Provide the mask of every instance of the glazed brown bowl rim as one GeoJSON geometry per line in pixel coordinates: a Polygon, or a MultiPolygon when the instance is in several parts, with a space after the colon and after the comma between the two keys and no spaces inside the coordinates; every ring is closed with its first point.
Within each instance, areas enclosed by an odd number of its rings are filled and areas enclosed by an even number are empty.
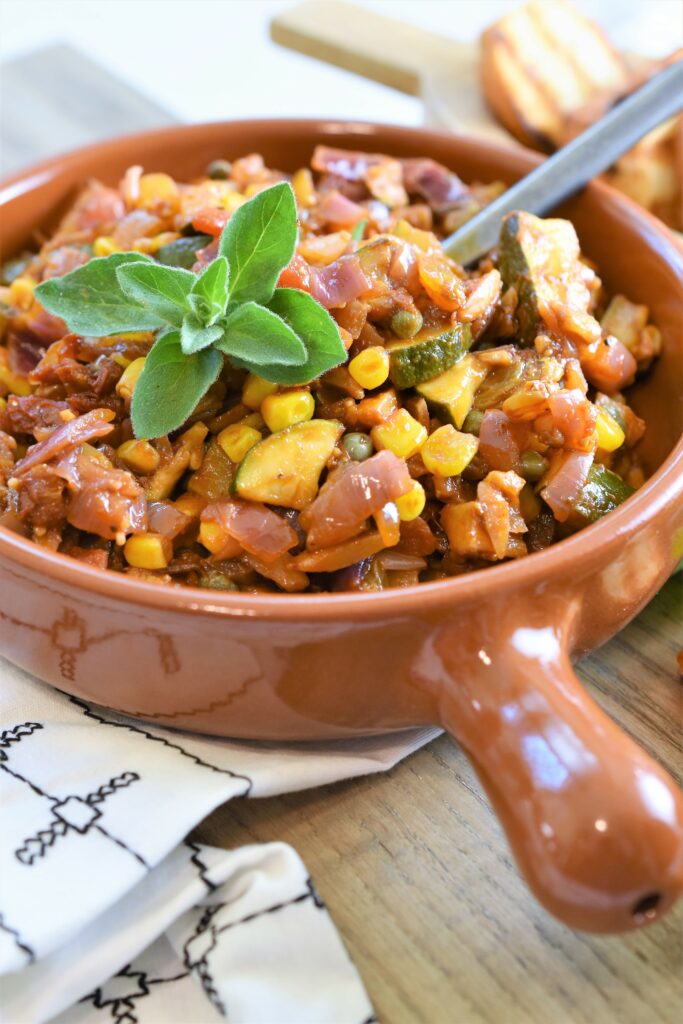
{"type": "MultiPolygon", "coordinates": [[[[626,502],[601,520],[542,551],[481,570],[473,570],[456,577],[396,589],[363,593],[270,594],[220,593],[189,586],[166,586],[128,578],[122,574],[89,566],[61,553],[41,549],[36,543],[0,526],[0,549],[16,563],[87,592],[144,606],[202,615],[290,620],[306,616],[307,620],[364,619],[411,612],[417,602],[425,608],[463,599],[474,602],[491,589],[520,585],[544,574],[549,580],[562,570],[574,572],[597,549],[614,548],[662,507],[683,494],[683,435],[656,471],[626,502]]],[[[124,135],[59,154],[0,181],[0,205],[31,187],[38,179],[66,162],[76,164],[90,155],[144,138],[197,133],[242,125],[251,128],[279,126],[310,130],[311,135],[338,134],[340,125],[346,132],[370,139],[377,133],[398,132],[429,144],[429,138],[446,139],[454,144],[483,148],[509,162],[539,162],[541,158],[531,151],[431,129],[337,119],[266,118],[208,122],[175,126],[124,135]]],[[[671,232],[656,218],[602,181],[592,181],[587,188],[622,208],[640,235],[655,235],[667,261],[675,268],[683,286],[683,253],[671,232]]]]}

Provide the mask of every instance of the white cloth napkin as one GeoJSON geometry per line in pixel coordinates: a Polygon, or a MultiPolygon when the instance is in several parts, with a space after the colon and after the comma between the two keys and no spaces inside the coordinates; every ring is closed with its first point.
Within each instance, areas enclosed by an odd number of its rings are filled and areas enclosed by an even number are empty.
{"type": "Polygon", "coordinates": [[[298,854],[285,844],[251,845],[228,851],[191,843],[186,836],[213,808],[235,797],[272,796],[384,770],[438,734],[428,729],[340,742],[282,745],[219,740],[166,730],[102,710],[51,689],[0,658],[0,993],[0,1022],[34,1024],[57,1017],[59,1024],[203,1024],[222,1017],[243,1024],[364,1024],[375,1019],[363,986],[298,854]]]}

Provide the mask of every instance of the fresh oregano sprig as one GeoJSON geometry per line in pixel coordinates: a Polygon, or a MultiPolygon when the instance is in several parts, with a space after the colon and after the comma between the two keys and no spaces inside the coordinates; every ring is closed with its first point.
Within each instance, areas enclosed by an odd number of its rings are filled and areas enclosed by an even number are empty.
{"type": "Polygon", "coordinates": [[[238,367],[247,369],[272,382],[287,385],[306,383],[344,361],[346,355],[335,320],[308,292],[275,287],[280,274],[295,252],[297,237],[296,205],[290,184],[282,182],[259,193],[236,210],[219,238],[218,256],[198,274],[179,267],[161,265],[142,253],[126,252],[92,260],[63,277],[50,279],[37,286],[36,296],[47,311],[63,319],[70,330],[81,335],[104,337],[132,331],[154,331],[158,335],[135,387],[131,411],[134,435],[144,438],[160,436],[181,427],[219,375],[225,358],[238,367]]]}

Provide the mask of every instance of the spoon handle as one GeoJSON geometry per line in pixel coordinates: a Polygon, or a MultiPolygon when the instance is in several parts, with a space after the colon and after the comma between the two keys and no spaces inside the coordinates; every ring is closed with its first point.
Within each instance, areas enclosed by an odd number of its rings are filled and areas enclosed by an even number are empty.
{"type": "Polygon", "coordinates": [[[683,60],[679,60],[653,77],[645,84],[618,104],[601,119],[554,154],[496,199],[444,241],[443,248],[447,255],[465,266],[483,256],[497,242],[502,218],[511,211],[521,209],[539,215],[544,214],[584,186],[591,179],[607,169],[647,133],[683,108],[683,60]]]}

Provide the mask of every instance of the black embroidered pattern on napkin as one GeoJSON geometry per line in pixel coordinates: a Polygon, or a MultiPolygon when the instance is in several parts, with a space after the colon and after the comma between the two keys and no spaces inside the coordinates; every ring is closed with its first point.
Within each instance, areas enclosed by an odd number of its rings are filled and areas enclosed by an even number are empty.
{"type": "Polygon", "coordinates": [[[207,875],[208,867],[201,859],[200,854],[200,846],[195,842],[186,839],[183,844],[193,852],[190,858],[191,863],[197,868],[198,875],[207,887],[208,892],[214,892],[219,886],[210,880],[207,875]]]}
{"type": "Polygon", "coordinates": [[[35,952],[28,943],[23,940],[18,930],[5,922],[4,915],[0,912],[0,929],[11,937],[17,947],[27,956],[29,964],[34,962],[36,958],[35,952]]]}
{"type": "Polygon", "coordinates": [[[268,907],[222,925],[218,925],[213,921],[228,904],[225,901],[209,905],[200,919],[194,932],[185,943],[183,950],[183,961],[188,970],[196,973],[208,998],[220,1013],[226,1016],[227,1010],[219,995],[209,967],[208,958],[219,943],[221,935],[232,928],[249,923],[266,915],[278,913],[293,905],[312,900],[317,909],[325,910],[325,905],[313,884],[312,880],[309,876],[306,881],[306,891],[291,899],[268,907]]]}
{"type": "Polygon", "coordinates": [[[29,787],[33,792],[51,803],[52,818],[47,822],[46,827],[24,840],[22,846],[14,851],[15,856],[24,866],[30,866],[38,859],[44,857],[56,841],[71,831],[85,836],[92,827],[109,840],[130,854],[148,871],[150,867],[140,854],[118,837],[113,835],[97,820],[103,817],[99,805],[119,790],[141,779],[136,772],[124,771],[84,797],[74,794],[60,798],[46,792],[38,784],[9,766],[11,746],[45,728],[39,723],[31,722],[17,725],[0,733],[0,769],[29,787]]]}
{"type": "MultiPolygon", "coordinates": [[[[144,1022],[146,1007],[137,1004],[150,994],[150,987],[180,981],[194,975],[201,983],[204,993],[218,1012],[226,1017],[227,1011],[219,987],[220,982],[212,976],[211,955],[220,945],[222,935],[238,925],[246,925],[264,916],[277,914],[292,906],[310,901],[316,908],[324,910],[324,905],[309,876],[305,882],[305,890],[293,897],[246,915],[238,920],[229,920],[231,902],[218,902],[205,907],[193,933],[187,938],[183,947],[183,965],[179,961],[172,977],[156,977],[157,970],[139,970],[136,963],[130,964],[79,1001],[90,1005],[116,1024],[139,1024],[140,1010],[144,1022]]],[[[50,723],[26,721],[0,731],[0,768],[49,804],[50,816],[45,825],[23,841],[14,854],[19,863],[28,868],[48,856],[54,846],[67,834],[85,835],[94,830],[129,853],[148,871],[152,868],[138,852],[103,827],[104,804],[120,791],[144,780],[139,773],[131,770],[122,771],[84,795],[75,793],[57,796],[43,788],[23,759],[20,772],[12,757],[16,745],[24,743],[37,733],[51,733],[50,723]]],[[[243,784],[237,795],[249,795],[253,784],[249,776],[208,762],[177,743],[119,717],[106,709],[95,710],[85,702],[65,694],[70,703],[97,724],[122,729],[139,736],[141,740],[160,744],[181,758],[187,758],[196,766],[231,778],[243,784]]],[[[186,839],[184,843],[189,853],[189,860],[209,895],[221,886],[210,879],[211,867],[198,843],[186,839]]],[[[1,912],[0,929],[9,936],[30,963],[36,959],[35,952],[1,912]]],[[[361,1024],[377,1024],[377,1018],[371,1014],[361,1024]]]]}
{"type": "Polygon", "coordinates": [[[0,762],[7,760],[8,756],[5,752],[11,745],[20,742],[24,737],[32,735],[32,733],[43,728],[40,723],[32,722],[27,722],[14,726],[12,729],[4,730],[0,733],[0,762]]]}
{"type": "Polygon", "coordinates": [[[87,717],[103,725],[127,730],[140,735],[148,740],[159,743],[168,748],[178,751],[181,755],[190,759],[197,765],[218,773],[227,775],[235,779],[243,780],[246,784],[245,790],[241,795],[248,796],[252,790],[253,780],[245,774],[234,772],[229,769],[220,767],[212,764],[184,749],[179,743],[169,741],[166,737],[154,734],[138,726],[126,721],[119,721],[108,719],[97,713],[85,702],[75,697],[67,695],[71,703],[80,708],[87,717]]]}
{"type": "Polygon", "coordinates": [[[171,977],[149,977],[146,971],[132,970],[133,965],[128,964],[107,982],[79,1001],[81,1003],[91,1002],[95,1009],[106,1011],[115,1024],[138,1024],[138,1017],[135,1012],[136,1008],[135,1003],[150,994],[150,986],[176,982],[187,977],[189,972],[185,971],[171,977]],[[131,985],[120,984],[117,979],[130,979],[131,985]]]}

